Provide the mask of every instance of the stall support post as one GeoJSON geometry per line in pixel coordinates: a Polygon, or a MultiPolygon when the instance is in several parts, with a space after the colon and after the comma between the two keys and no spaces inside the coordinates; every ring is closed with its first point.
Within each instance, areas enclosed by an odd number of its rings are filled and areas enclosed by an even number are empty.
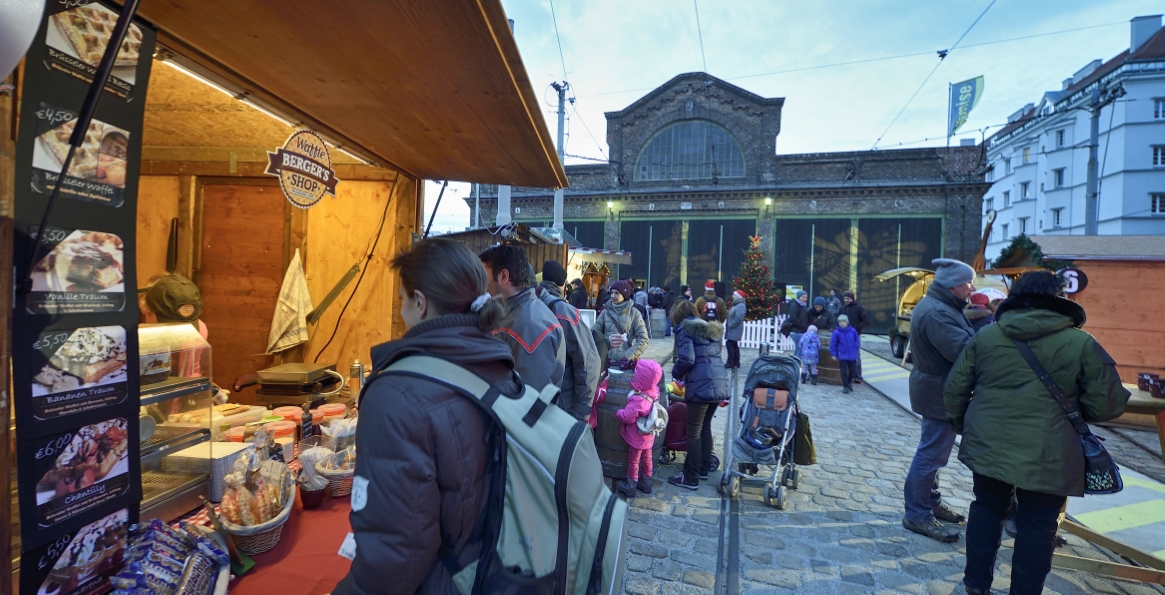
{"type": "Polygon", "coordinates": [[[510,201],[511,193],[511,189],[510,185],[500,185],[498,188],[498,208],[496,218],[496,225],[501,226],[506,225],[512,222],[510,201]]]}
{"type": "MultiPolygon", "coordinates": [[[[10,474],[15,470],[7,463],[11,460],[9,427],[11,396],[8,390],[10,383],[11,323],[13,284],[13,244],[15,132],[11,125],[15,99],[13,94],[0,94],[0,245],[9,249],[0,250],[0,416],[2,420],[0,428],[0,485],[10,486],[10,474]]],[[[12,581],[11,556],[11,531],[0,531],[0,593],[15,592],[16,588],[12,581]]],[[[5,494],[0,500],[0,517],[7,521],[11,516],[11,499],[5,494]]],[[[11,83],[16,77],[9,77],[1,82],[11,83]]]]}

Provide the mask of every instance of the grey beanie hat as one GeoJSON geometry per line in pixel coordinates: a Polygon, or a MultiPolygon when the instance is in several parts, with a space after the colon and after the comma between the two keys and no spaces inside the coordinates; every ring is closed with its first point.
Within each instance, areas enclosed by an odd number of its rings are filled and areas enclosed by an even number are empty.
{"type": "Polygon", "coordinates": [[[808,294],[807,292],[802,290],[798,290],[796,293],[796,299],[800,299],[803,295],[807,296],[808,294]]]}
{"type": "Polygon", "coordinates": [[[967,283],[973,282],[976,277],[976,273],[971,266],[963,262],[957,260],[944,258],[933,259],[931,264],[936,267],[935,272],[934,283],[947,289],[967,283]]]}

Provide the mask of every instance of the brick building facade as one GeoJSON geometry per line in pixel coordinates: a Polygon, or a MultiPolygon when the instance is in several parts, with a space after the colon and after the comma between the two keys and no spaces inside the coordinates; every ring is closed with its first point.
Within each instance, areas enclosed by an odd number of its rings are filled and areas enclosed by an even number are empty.
{"type": "MultiPolygon", "coordinates": [[[[621,111],[606,113],[609,163],[566,166],[570,187],[565,190],[564,226],[586,246],[632,251],[634,264],[620,266],[619,276],[643,279],[651,285],[701,285],[705,278],[721,279],[729,294],[750,235],[761,234],[777,283],[802,286],[813,294],[856,289],[879,329],[889,329],[904,281],[885,283],[872,282],[873,275],[898,266],[928,265],[931,257],[946,256],[970,261],[978,248],[983,196],[990,184],[983,182],[980,147],[967,147],[776,155],[776,143],[785,99],[761,97],[704,73],[690,73],[677,76],[621,111]]],[[[513,186],[510,198],[513,220],[548,226],[552,218],[553,190],[513,186]]],[[[482,185],[480,189],[481,221],[493,223],[497,213],[497,186],[482,185]]]]}

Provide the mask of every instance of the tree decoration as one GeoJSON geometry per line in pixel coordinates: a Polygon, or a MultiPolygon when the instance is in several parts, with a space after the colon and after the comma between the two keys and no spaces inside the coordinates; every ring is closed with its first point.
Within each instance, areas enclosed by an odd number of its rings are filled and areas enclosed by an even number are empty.
{"type": "Polygon", "coordinates": [[[1044,255],[1040,246],[1029,237],[1024,234],[1020,234],[1014,238],[1008,246],[1001,251],[1000,256],[992,262],[992,268],[998,269],[1015,267],[1038,266],[1053,272],[1074,266],[1071,261],[1061,260],[1047,260],[1044,255]]]}
{"type": "Polygon", "coordinates": [[[749,236],[750,247],[744,251],[745,259],[741,266],[740,274],[733,278],[733,287],[742,291],[747,295],[747,303],[746,320],[757,320],[773,316],[776,302],[776,296],[773,290],[771,273],[764,263],[764,255],[761,250],[762,236],[749,236]]]}

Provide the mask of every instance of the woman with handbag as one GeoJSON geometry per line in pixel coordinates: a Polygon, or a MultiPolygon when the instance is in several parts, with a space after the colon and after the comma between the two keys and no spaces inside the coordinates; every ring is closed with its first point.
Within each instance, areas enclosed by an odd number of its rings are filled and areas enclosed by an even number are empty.
{"type": "Polygon", "coordinates": [[[989,593],[995,560],[1013,488],[1018,502],[1010,592],[1014,595],[1041,593],[1050,568],[1060,512],[1068,496],[1081,496],[1087,493],[1111,493],[1120,489],[1119,472],[1084,422],[1106,421],[1121,416],[1130,393],[1123,388],[1113,360],[1093,337],[1081,329],[1087,317],[1079,305],[1063,297],[1060,281],[1048,271],[1027,272],[1013,284],[1009,298],[997,308],[997,323],[983,328],[963,351],[948,378],[944,393],[945,409],[956,433],[963,435],[958,458],[974,472],[974,501],[970,507],[967,531],[967,557],[964,580],[968,594],[989,593]]]}
{"type": "Polygon", "coordinates": [[[673,379],[685,380],[687,452],[683,472],[668,478],[670,484],[692,490],[698,489],[700,481],[707,479],[711,468],[714,437],[711,432],[711,422],[720,402],[728,399],[728,375],[721,357],[721,342],[725,330],[721,322],[701,320],[695,306],[687,302],[679,302],[670,316],[679,329],[676,335],[677,353],[671,373],[673,379]]]}

